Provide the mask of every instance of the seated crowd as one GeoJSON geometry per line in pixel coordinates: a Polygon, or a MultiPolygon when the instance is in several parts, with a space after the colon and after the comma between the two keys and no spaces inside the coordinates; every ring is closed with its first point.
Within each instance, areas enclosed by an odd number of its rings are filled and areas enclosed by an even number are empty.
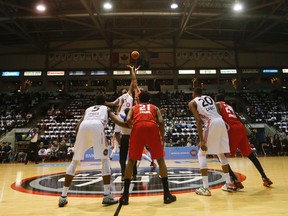
{"type": "MultiPolygon", "coordinates": [[[[66,95],[64,104],[67,106],[62,107],[52,103],[47,103],[46,110],[41,109],[40,119],[37,125],[40,128],[44,128],[40,136],[39,155],[42,161],[62,161],[71,160],[73,153],[73,145],[75,141],[75,128],[83,113],[86,108],[94,104],[94,94],[83,94],[66,95]]],[[[288,108],[282,101],[287,101],[287,96],[283,95],[275,97],[272,93],[270,97],[264,97],[262,93],[240,93],[231,93],[227,94],[230,104],[235,107],[235,110],[242,114],[244,121],[255,123],[259,122],[266,123],[276,129],[275,135],[269,135],[265,141],[257,139],[257,131],[250,134],[250,140],[251,144],[259,155],[288,155],[288,134],[287,122],[288,116],[287,112],[288,108]]],[[[191,92],[186,93],[182,91],[169,92],[167,91],[153,95],[153,102],[165,111],[163,115],[165,122],[165,146],[170,147],[198,145],[198,136],[194,118],[188,109],[187,105],[191,98],[191,92]]],[[[31,110],[45,98],[50,98],[54,102],[53,94],[47,95],[39,93],[29,94],[15,94],[11,95],[2,95],[1,99],[1,128],[7,132],[13,127],[25,127],[29,122],[32,117],[31,110]],[[18,120],[24,120],[23,124],[20,124],[18,120]],[[12,124],[8,123],[10,119],[12,124]]],[[[112,138],[114,126],[111,122],[106,129],[106,135],[108,139],[112,138]]],[[[109,95],[108,100],[112,101],[119,96],[115,93],[109,95]]],[[[21,160],[21,154],[19,154],[19,160],[21,160]]],[[[211,97],[217,93],[212,93],[211,97]]],[[[0,157],[3,158],[3,152],[0,157]]],[[[59,98],[59,94],[55,97],[59,98]]],[[[3,149],[3,143],[1,148],[3,149]]]]}

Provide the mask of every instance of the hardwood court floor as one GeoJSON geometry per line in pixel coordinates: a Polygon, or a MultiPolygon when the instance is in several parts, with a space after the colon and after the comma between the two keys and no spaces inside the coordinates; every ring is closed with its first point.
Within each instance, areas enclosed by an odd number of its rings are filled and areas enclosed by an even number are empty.
{"type": "MultiPolygon", "coordinates": [[[[274,183],[271,188],[265,188],[262,184],[261,178],[253,164],[246,158],[229,158],[229,162],[235,172],[243,174],[247,177],[243,183],[245,187],[242,191],[230,193],[222,191],[221,188],[212,189],[212,197],[197,196],[194,192],[178,193],[176,202],[168,205],[163,204],[162,195],[130,197],[130,201],[128,206],[123,206],[119,215],[122,216],[165,216],[188,216],[192,215],[211,216],[236,216],[257,215],[261,216],[266,215],[288,215],[288,157],[258,157],[268,175],[274,183]]],[[[66,171],[67,166],[57,166],[57,163],[52,166],[36,166],[32,163],[26,165],[18,164],[0,164],[0,216],[18,215],[31,216],[38,215],[49,216],[53,215],[66,216],[66,215],[77,216],[91,215],[96,216],[112,216],[118,205],[106,206],[101,205],[102,197],[69,197],[69,202],[67,206],[63,208],[58,208],[58,196],[53,196],[25,193],[17,191],[11,188],[11,185],[16,182],[16,185],[21,183],[21,179],[25,179],[36,176],[48,175],[51,173],[62,173],[66,171]]],[[[198,168],[197,160],[185,160],[181,161],[167,160],[168,167],[189,167],[198,168]]],[[[220,164],[216,162],[208,162],[209,168],[220,169],[220,164]]],[[[77,170],[86,169],[94,169],[95,166],[79,166],[77,170]]],[[[119,162],[112,162],[112,167],[117,167],[119,162]]],[[[141,166],[146,166],[149,164],[142,161],[141,166]]],[[[99,169],[100,165],[95,168],[99,169]]]]}

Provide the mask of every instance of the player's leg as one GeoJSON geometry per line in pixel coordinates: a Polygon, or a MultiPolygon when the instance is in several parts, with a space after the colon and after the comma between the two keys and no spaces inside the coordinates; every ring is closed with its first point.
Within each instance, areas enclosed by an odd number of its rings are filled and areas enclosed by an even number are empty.
{"type": "Polygon", "coordinates": [[[124,180],[125,171],[127,158],[129,145],[129,140],[130,136],[128,135],[122,135],[120,144],[119,161],[121,169],[122,179],[124,180]]]}
{"type": "Polygon", "coordinates": [[[240,182],[235,174],[229,164],[228,163],[229,174],[231,178],[231,182],[232,181],[234,185],[232,186],[234,186],[234,190],[238,191],[239,190],[244,188],[243,184],[240,182]]]}
{"type": "Polygon", "coordinates": [[[229,164],[227,159],[225,155],[223,154],[225,153],[220,153],[222,154],[217,154],[218,157],[222,166],[222,168],[224,175],[226,184],[222,187],[222,190],[227,191],[231,191],[235,190],[233,186],[231,184],[231,179],[229,173],[229,164]]]}
{"type": "Polygon", "coordinates": [[[173,202],[176,201],[176,196],[171,194],[169,190],[168,178],[167,171],[167,167],[164,158],[164,153],[159,132],[159,128],[152,126],[149,130],[150,137],[149,138],[145,137],[147,138],[146,143],[150,143],[148,145],[151,156],[151,158],[153,158],[157,159],[157,162],[159,166],[159,175],[161,176],[162,186],[163,184],[164,195],[163,199],[165,204],[168,204],[173,202]],[[153,143],[151,143],[151,140],[153,140],[153,143]]]}
{"type": "Polygon", "coordinates": [[[261,175],[263,182],[263,186],[268,187],[270,187],[273,183],[266,175],[262,166],[260,162],[257,158],[252,152],[248,157],[257,169],[261,175]]]}
{"type": "MultiPolygon", "coordinates": [[[[175,201],[176,201],[176,196],[171,194],[169,189],[168,178],[167,171],[167,167],[165,161],[163,157],[162,157],[158,159],[157,158],[157,162],[159,166],[159,175],[161,176],[162,186],[163,184],[164,195],[163,200],[164,198],[164,203],[167,204],[171,203],[175,201]]],[[[161,151],[163,151],[162,148],[161,151]]]]}
{"type": "Polygon", "coordinates": [[[101,159],[102,165],[102,175],[104,187],[104,196],[102,201],[102,205],[103,204],[109,205],[118,203],[118,199],[114,198],[111,194],[111,175],[110,162],[107,157],[101,159]]]}
{"type": "Polygon", "coordinates": [[[195,191],[196,194],[201,195],[207,196],[211,196],[211,193],[209,189],[208,176],[208,168],[206,156],[206,153],[200,149],[199,148],[198,155],[198,160],[200,168],[200,172],[202,177],[202,182],[203,186],[202,186],[195,191]]]}
{"type": "Polygon", "coordinates": [[[131,181],[131,177],[133,172],[134,163],[135,164],[137,160],[135,160],[129,159],[125,170],[124,189],[122,196],[119,201],[120,202],[124,205],[128,205],[129,203],[129,189],[131,181]]]}
{"type": "Polygon", "coordinates": [[[70,164],[67,169],[65,176],[64,184],[61,195],[59,199],[58,207],[63,207],[68,203],[67,198],[68,191],[71,184],[76,171],[77,165],[79,164],[79,160],[72,160],[70,164]]]}

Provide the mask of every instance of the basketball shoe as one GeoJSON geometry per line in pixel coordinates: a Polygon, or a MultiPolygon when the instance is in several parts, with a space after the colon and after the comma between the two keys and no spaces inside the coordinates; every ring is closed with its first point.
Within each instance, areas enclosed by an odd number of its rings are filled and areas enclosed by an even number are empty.
{"type": "Polygon", "coordinates": [[[64,196],[60,196],[59,199],[58,205],[59,207],[63,207],[68,203],[67,198],[67,196],[63,197],[64,196]]]}
{"type": "Polygon", "coordinates": [[[113,197],[111,194],[107,194],[109,195],[104,195],[102,202],[102,204],[109,205],[115,204],[118,203],[118,199],[113,197]]]}
{"type": "Polygon", "coordinates": [[[233,185],[235,190],[238,191],[244,188],[244,185],[240,182],[235,182],[234,180],[233,185]]]}
{"type": "Polygon", "coordinates": [[[209,189],[208,188],[204,188],[202,185],[200,188],[196,189],[195,193],[198,195],[209,196],[211,196],[211,193],[209,189]]]}
{"type": "Polygon", "coordinates": [[[268,178],[262,178],[263,182],[263,186],[268,187],[269,187],[274,183],[268,178]]]}
{"type": "Polygon", "coordinates": [[[165,204],[169,204],[176,201],[176,196],[171,194],[167,195],[169,196],[164,195],[164,202],[165,204]]]}
{"type": "Polygon", "coordinates": [[[129,197],[124,195],[122,195],[122,196],[119,200],[119,202],[123,205],[128,205],[129,203],[129,197]]]}
{"type": "Polygon", "coordinates": [[[236,191],[235,187],[231,184],[227,184],[227,183],[223,185],[221,189],[224,191],[230,192],[235,191],[236,191]]]}

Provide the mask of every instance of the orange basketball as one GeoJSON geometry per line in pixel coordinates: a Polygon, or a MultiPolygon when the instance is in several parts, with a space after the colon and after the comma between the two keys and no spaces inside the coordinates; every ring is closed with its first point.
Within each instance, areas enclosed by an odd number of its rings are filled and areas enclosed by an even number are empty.
{"type": "Polygon", "coordinates": [[[131,58],[135,60],[139,58],[140,55],[138,51],[132,51],[131,54],[131,58]]]}

